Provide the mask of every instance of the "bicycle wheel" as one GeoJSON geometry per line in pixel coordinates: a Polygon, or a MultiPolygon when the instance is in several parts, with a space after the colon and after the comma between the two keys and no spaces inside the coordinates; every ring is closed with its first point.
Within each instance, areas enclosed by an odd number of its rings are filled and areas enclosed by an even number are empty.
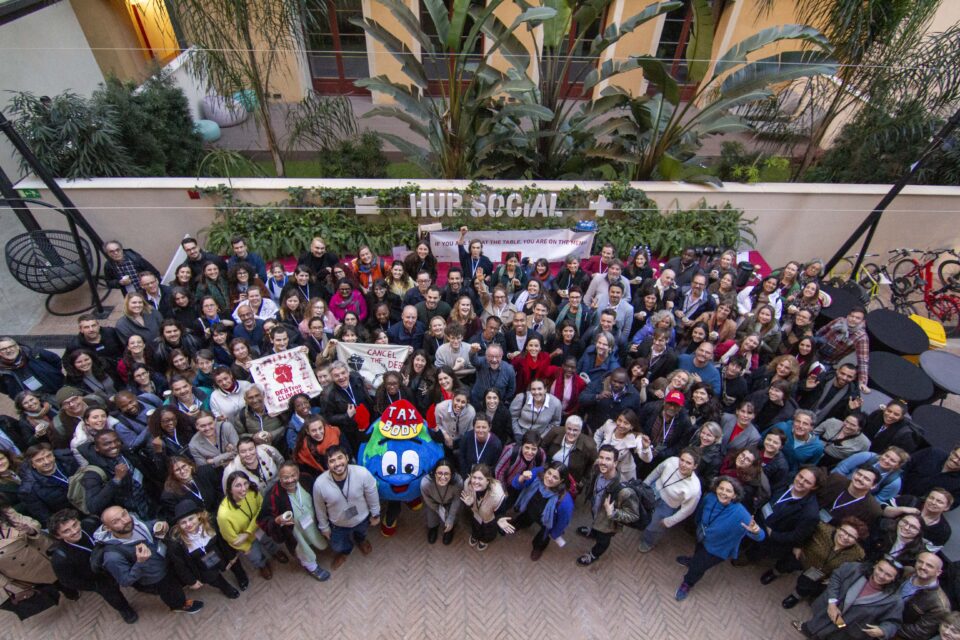
{"type": "Polygon", "coordinates": [[[861,268],[858,274],[858,282],[868,294],[871,300],[876,298],[879,292],[880,276],[880,269],[878,265],[874,263],[864,263],[861,268]]]}
{"type": "Polygon", "coordinates": [[[930,316],[939,320],[943,326],[947,337],[957,337],[960,333],[960,305],[958,305],[954,297],[945,295],[939,295],[926,298],[926,305],[930,316]]]}
{"type": "Polygon", "coordinates": [[[954,260],[946,260],[938,267],[938,275],[942,286],[948,287],[954,291],[960,291],[960,261],[954,260]]]}
{"type": "Polygon", "coordinates": [[[897,312],[904,315],[910,315],[918,313],[914,304],[914,303],[903,296],[897,295],[895,292],[891,291],[889,303],[892,309],[897,312]]]}
{"type": "Polygon", "coordinates": [[[827,279],[830,282],[834,283],[834,286],[840,285],[849,280],[853,272],[853,262],[848,258],[841,258],[829,273],[827,279]]]}
{"type": "Polygon", "coordinates": [[[898,289],[900,294],[905,294],[919,287],[916,281],[919,277],[919,264],[914,259],[906,258],[897,262],[894,266],[891,273],[893,282],[892,287],[898,289]]]}

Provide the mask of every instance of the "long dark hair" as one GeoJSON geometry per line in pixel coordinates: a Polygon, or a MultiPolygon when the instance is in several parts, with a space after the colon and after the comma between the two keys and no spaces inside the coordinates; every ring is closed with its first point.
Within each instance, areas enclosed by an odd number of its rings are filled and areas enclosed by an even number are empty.
{"type": "Polygon", "coordinates": [[[541,483],[543,483],[543,478],[546,471],[552,469],[557,471],[561,479],[560,483],[555,490],[561,500],[569,490],[569,471],[566,465],[559,461],[551,461],[539,472],[538,477],[541,483]]]}
{"type": "Polygon", "coordinates": [[[232,490],[232,485],[237,478],[242,478],[249,483],[248,494],[251,490],[256,491],[259,489],[256,483],[249,478],[243,471],[234,471],[228,475],[225,485],[226,489],[226,498],[234,508],[239,508],[239,504],[234,500],[232,490]]]}

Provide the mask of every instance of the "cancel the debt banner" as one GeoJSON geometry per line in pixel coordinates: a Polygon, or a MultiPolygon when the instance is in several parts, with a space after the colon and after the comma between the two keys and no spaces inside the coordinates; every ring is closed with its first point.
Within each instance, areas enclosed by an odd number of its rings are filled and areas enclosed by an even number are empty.
{"type": "Polygon", "coordinates": [[[254,360],[251,365],[250,371],[255,383],[264,389],[266,407],[270,415],[278,415],[287,409],[290,398],[299,393],[304,393],[313,398],[321,393],[321,388],[311,366],[305,349],[295,348],[254,360]]]}
{"type": "Polygon", "coordinates": [[[351,371],[359,373],[370,386],[377,388],[381,384],[383,375],[386,371],[400,371],[405,360],[413,350],[410,346],[338,342],[336,345],[337,359],[347,364],[351,371]]]}

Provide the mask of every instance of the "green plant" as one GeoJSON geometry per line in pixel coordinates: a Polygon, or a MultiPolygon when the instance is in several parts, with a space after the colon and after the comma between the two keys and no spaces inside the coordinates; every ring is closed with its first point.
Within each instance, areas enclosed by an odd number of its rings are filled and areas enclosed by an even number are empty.
{"type": "MultiPolygon", "coordinates": [[[[212,91],[228,97],[237,92],[252,91],[255,96],[253,114],[256,124],[264,133],[278,176],[284,176],[284,158],[280,140],[271,118],[270,108],[271,82],[277,69],[285,64],[288,51],[303,51],[303,16],[307,15],[300,0],[178,0],[174,2],[153,0],[169,9],[196,50],[190,61],[191,71],[212,91]]],[[[321,10],[326,8],[325,2],[315,5],[321,10]]]]}
{"type": "Polygon", "coordinates": [[[345,96],[326,96],[310,91],[298,105],[288,111],[286,118],[288,134],[288,145],[291,151],[298,145],[307,147],[324,155],[334,152],[334,148],[339,141],[358,136],[358,127],[350,100],[345,96]]]}
{"type": "Polygon", "coordinates": [[[322,177],[338,178],[382,178],[387,177],[387,159],[382,150],[382,142],[378,133],[365,131],[360,135],[338,141],[333,147],[328,154],[322,155],[318,158],[319,172],[322,177]]]}
{"type": "Polygon", "coordinates": [[[195,131],[185,95],[168,76],[158,73],[147,80],[139,90],[135,84],[112,77],[92,95],[92,103],[113,110],[121,141],[143,176],[194,176],[203,151],[202,139],[195,131]]]}
{"type": "MultiPolygon", "coordinates": [[[[673,180],[683,176],[683,165],[693,160],[705,137],[722,133],[751,130],[750,125],[730,110],[772,96],[770,87],[799,78],[834,74],[836,66],[828,55],[829,43],[821,33],[812,27],[801,25],[785,25],[764,29],[736,44],[720,56],[715,65],[711,66],[714,33],[713,12],[707,0],[692,0],[693,30],[686,50],[688,79],[695,87],[691,98],[681,104],[679,85],[662,61],[649,55],[633,56],[634,64],[643,69],[645,78],[656,91],[653,95],[634,97],[620,87],[607,88],[604,99],[626,110],[623,116],[597,124],[595,138],[600,139],[602,133],[613,134],[612,142],[596,145],[587,153],[627,165],[629,179],[640,180],[658,178],[673,180]],[[788,50],[760,59],[749,59],[750,54],[785,40],[804,44],[803,50],[788,50]]],[[[701,176],[705,181],[716,181],[712,176],[701,176]]]]}
{"type": "MultiPolygon", "coordinates": [[[[38,97],[29,92],[16,92],[11,99],[9,109],[14,126],[46,168],[56,176],[69,179],[139,175],[141,172],[124,146],[122,133],[114,109],[110,104],[90,101],[70,91],[51,97],[38,97]]],[[[32,170],[22,157],[19,165],[24,176],[32,170]]]]}
{"type": "Polygon", "coordinates": [[[203,158],[198,167],[198,176],[231,178],[238,177],[266,177],[264,171],[254,162],[246,156],[235,150],[216,148],[212,148],[203,158]]]}
{"type": "MultiPolygon", "coordinates": [[[[242,235],[248,238],[252,250],[269,259],[302,252],[314,235],[322,235],[331,251],[342,254],[354,253],[360,245],[368,245],[376,254],[389,254],[393,246],[415,243],[418,224],[424,220],[409,216],[410,196],[422,191],[418,185],[410,184],[400,188],[380,190],[349,188],[291,189],[285,201],[266,205],[256,205],[239,200],[230,188],[222,186],[204,191],[218,200],[216,220],[205,232],[206,244],[211,251],[225,252],[233,235],[242,235]],[[353,210],[356,196],[377,196],[381,212],[377,217],[356,216],[353,210]],[[296,215],[296,225],[290,222],[296,215]]],[[[564,212],[564,218],[547,221],[541,218],[508,217],[484,218],[481,223],[470,215],[468,206],[461,209],[459,215],[445,218],[445,226],[456,228],[463,224],[494,230],[540,229],[549,226],[563,227],[583,218],[589,203],[602,195],[620,205],[600,221],[594,244],[612,243],[621,255],[637,244],[647,244],[659,256],[676,255],[684,246],[711,245],[727,247],[752,246],[756,238],[753,229],[754,221],[728,204],[718,206],[701,203],[691,209],[662,212],[643,191],[617,181],[597,190],[565,189],[557,192],[557,207],[564,212]]],[[[466,189],[457,190],[467,203],[471,197],[484,197],[494,191],[486,185],[474,181],[466,189]]],[[[547,192],[534,186],[518,189],[526,201],[547,192]]]]}
{"type": "Polygon", "coordinates": [[[405,137],[386,133],[379,134],[400,150],[407,159],[418,164],[431,175],[448,179],[494,176],[513,160],[499,157],[516,147],[521,119],[548,119],[553,117],[552,110],[536,104],[533,93],[535,87],[525,74],[531,55],[513,33],[523,25],[537,26],[556,14],[556,10],[548,6],[525,9],[509,26],[494,14],[505,0],[492,0],[483,7],[474,5],[468,0],[454,0],[450,9],[443,0],[423,0],[430,16],[436,39],[429,37],[416,16],[402,0],[376,0],[387,8],[409,38],[419,46],[421,56],[412,50],[387,27],[371,18],[350,20],[381,44],[398,63],[410,84],[399,83],[382,76],[357,80],[356,85],[392,97],[398,104],[376,107],[364,115],[393,117],[405,123],[416,138],[427,144],[425,148],[405,137]],[[447,74],[439,96],[426,96],[429,82],[423,59],[445,62],[447,74]],[[495,54],[503,54],[508,67],[505,73],[492,64],[495,54]],[[472,54],[478,42],[483,42],[485,53],[476,60],[472,54]]]}

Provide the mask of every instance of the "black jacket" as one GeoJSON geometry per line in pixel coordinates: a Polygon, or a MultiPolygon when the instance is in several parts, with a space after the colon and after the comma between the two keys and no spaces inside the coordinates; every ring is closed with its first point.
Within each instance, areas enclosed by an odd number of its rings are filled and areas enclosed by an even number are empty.
{"type": "Polygon", "coordinates": [[[223,498],[220,470],[208,465],[197,466],[193,476],[195,486],[190,487],[191,491],[186,491],[182,493],[177,493],[164,489],[160,497],[160,516],[173,524],[174,509],[179,502],[189,500],[204,508],[207,512],[215,516],[220,503],[223,498]],[[199,492],[202,500],[198,500],[193,491],[199,492]]]}
{"type": "Polygon", "coordinates": [[[769,527],[771,531],[767,537],[769,543],[792,548],[799,547],[807,541],[813,533],[819,521],[819,507],[816,495],[813,491],[799,500],[787,499],[780,503],[776,504],[785,494],[779,489],[771,495],[769,503],[773,510],[768,517],[763,515],[764,507],[757,511],[757,519],[762,527],[769,527]]]}
{"type": "Polygon", "coordinates": [[[877,409],[868,416],[863,432],[870,440],[871,444],[870,451],[880,454],[890,446],[898,446],[911,454],[919,448],[918,442],[922,438],[914,429],[911,423],[905,418],[896,423],[890,427],[883,428],[883,410],[877,409]]]}
{"type": "MultiPolygon", "coordinates": [[[[130,260],[133,264],[138,274],[145,271],[154,274],[159,280],[162,276],[157,269],[137,252],[130,249],[123,249],[123,257],[130,260]]],[[[108,288],[114,289],[121,288],[119,281],[121,277],[115,262],[109,259],[104,262],[103,272],[108,288]]]]}
{"type": "MultiPolygon", "coordinates": [[[[227,563],[236,556],[236,551],[227,544],[217,530],[216,534],[206,547],[189,551],[182,541],[169,536],[165,540],[170,561],[170,567],[181,584],[185,585],[191,585],[198,581],[209,584],[226,568],[227,563]],[[201,559],[206,554],[216,552],[220,562],[210,567],[205,567],[201,559]]],[[[215,519],[211,518],[211,524],[216,531],[215,519]]]]}
{"type": "Polygon", "coordinates": [[[33,389],[43,397],[52,400],[52,396],[63,386],[62,362],[60,357],[50,351],[43,349],[33,349],[24,345],[20,345],[20,357],[23,359],[18,361],[17,366],[11,367],[6,366],[0,367],[0,391],[12,399],[21,391],[30,390],[26,382],[33,378],[41,385],[39,389],[33,389]]]}
{"type": "Polygon", "coordinates": [[[21,478],[21,485],[18,493],[21,503],[21,508],[29,515],[44,525],[54,512],[73,507],[67,498],[67,489],[68,485],[58,478],[69,478],[78,470],[78,465],[73,455],[69,450],[55,452],[56,463],[60,473],[55,476],[44,476],[32,468],[29,463],[25,463],[20,472],[21,478]]]}
{"type": "MultiPolygon", "coordinates": [[[[666,376],[677,368],[678,362],[678,356],[674,350],[667,348],[665,352],[648,369],[647,379],[653,381],[666,376]]],[[[652,344],[652,337],[642,341],[634,355],[637,357],[644,357],[649,363],[652,344]]]]}
{"type": "Polygon", "coordinates": [[[591,434],[609,419],[615,419],[624,409],[632,409],[635,413],[640,413],[640,396],[637,390],[628,384],[618,398],[611,397],[605,398],[600,397],[603,391],[602,384],[597,390],[588,386],[580,396],[580,407],[587,410],[587,417],[585,421],[585,425],[591,434]]]}
{"type": "MultiPolygon", "coordinates": [[[[519,351],[522,357],[525,350],[519,347],[516,333],[511,329],[504,331],[504,342],[505,354],[507,354],[519,351]]],[[[535,338],[540,340],[542,350],[546,346],[541,335],[531,329],[527,329],[526,339],[535,338]]]]}
{"type": "Polygon", "coordinates": [[[118,505],[134,512],[143,519],[152,517],[156,505],[150,494],[156,495],[158,473],[152,463],[135,451],[122,450],[121,454],[131,468],[121,482],[114,482],[114,469],[120,461],[116,458],[108,459],[101,456],[90,448],[81,453],[90,463],[103,471],[107,477],[105,482],[95,470],[87,470],[81,481],[85,491],[87,513],[98,515],[109,506],[118,505]],[[144,476],[141,482],[144,492],[143,500],[139,500],[134,488],[134,470],[138,471],[144,476]]]}
{"type": "Polygon", "coordinates": [[[88,522],[82,522],[83,533],[81,539],[76,546],[57,540],[47,552],[54,572],[62,586],[79,591],[99,590],[110,587],[119,588],[112,576],[104,571],[94,571],[91,565],[91,559],[92,551],[95,547],[92,536],[96,528],[94,520],[88,522]]]}
{"type": "MultiPolygon", "coordinates": [[[[359,451],[359,443],[366,440],[366,436],[361,435],[358,425],[354,417],[350,417],[347,413],[348,406],[353,403],[346,391],[334,384],[330,389],[325,404],[323,414],[329,423],[339,427],[350,445],[352,451],[359,451]]],[[[358,373],[350,372],[349,385],[354,395],[357,406],[363,405],[369,413],[371,423],[380,417],[374,414],[373,401],[367,393],[363,379],[358,373]]]]}
{"type": "Polygon", "coordinates": [[[109,364],[115,374],[117,363],[123,355],[124,346],[117,333],[113,327],[100,327],[100,342],[96,344],[89,343],[79,333],[71,338],[64,353],[64,357],[79,349],[86,349],[93,352],[105,362],[109,364]]]}

